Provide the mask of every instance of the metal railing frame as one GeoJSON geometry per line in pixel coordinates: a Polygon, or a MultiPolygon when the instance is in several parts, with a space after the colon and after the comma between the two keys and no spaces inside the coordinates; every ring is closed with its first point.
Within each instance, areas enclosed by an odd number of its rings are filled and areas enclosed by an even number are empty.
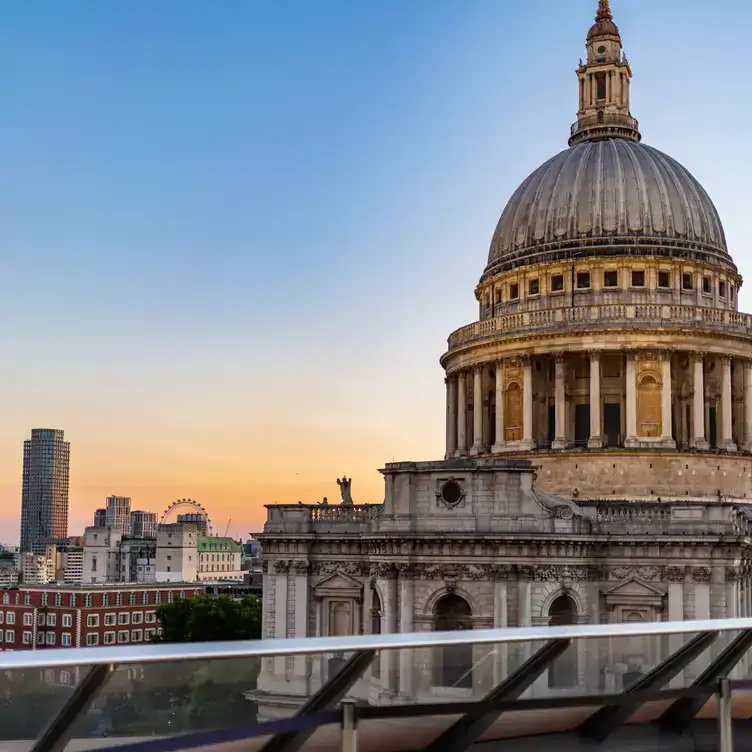
{"type": "Polygon", "coordinates": [[[463,713],[463,717],[449,729],[438,747],[464,751],[505,710],[597,705],[600,709],[579,730],[590,739],[604,740],[646,701],[673,698],[685,727],[712,693],[718,696],[718,742],[720,752],[733,752],[731,698],[733,687],[751,688],[752,682],[731,682],[727,677],[752,641],[752,618],[674,622],[533,627],[316,638],[273,639],[249,641],[79,648],[0,653],[0,671],[79,666],[91,666],[90,672],[36,742],[31,752],[62,752],[72,736],[77,722],[88,712],[99,691],[119,665],[352,652],[352,657],[303,707],[296,717],[280,722],[123,745],[136,752],[188,749],[228,740],[275,734],[265,747],[266,752],[296,752],[317,727],[339,721],[342,727],[343,752],[356,751],[359,719],[463,713]],[[543,642],[547,645],[482,699],[472,702],[371,708],[338,703],[372,662],[376,651],[466,645],[513,644],[543,642]],[[696,637],[621,694],[520,700],[519,695],[573,640],[692,634],[696,637]],[[743,632],[689,688],[662,691],[662,687],[723,632],[743,632]]]}

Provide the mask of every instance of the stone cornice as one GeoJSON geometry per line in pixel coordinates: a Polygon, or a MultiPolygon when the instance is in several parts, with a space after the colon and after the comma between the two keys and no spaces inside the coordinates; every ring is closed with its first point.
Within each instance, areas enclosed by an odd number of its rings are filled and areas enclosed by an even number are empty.
{"type": "MultiPolygon", "coordinates": [[[[594,328],[581,331],[576,336],[570,331],[533,334],[476,341],[444,353],[440,359],[441,365],[452,375],[464,372],[478,362],[491,366],[501,360],[512,359],[523,355],[536,358],[544,358],[563,346],[560,340],[571,340],[562,352],[587,355],[594,347],[583,342],[583,335],[603,337],[604,341],[597,349],[601,356],[611,353],[624,353],[624,342],[614,340],[614,331],[594,328]],[[502,338],[504,352],[499,353],[502,338]],[[545,348],[538,350],[542,343],[546,343],[545,348]]],[[[665,354],[669,349],[676,354],[684,353],[721,356],[727,354],[735,360],[750,362],[749,348],[752,336],[732,335],[727,333],[677,332],[658,331],[651,329],[630,328],[628,334],[636,340],[633,335],[647,335],[658,345],[654,347],[643,346],[635,342],[633,349],[643,351],[653,350],[665,354]],[[739,351],[729,353],[728,348],[731,342],[738,343],[739,351]]]]}
{"type": "MultiPolygon", "coordinates": [[[[553,562],[493,563],[471,561],[463,562],[434,561],[391,564],[382,562],[329,560],[306,563],[305,571],[295,567],[289,570],[291,574],[309,574],[323,579],[337,573],[362,580],[364,585],[371,585],[380,580],[418,580],[442,583],[452,589],[460,582],[489,582],[499,581],[568,583],[573,582],[610,582],[617,583],[635,579],[644,581],[680,584],[685,582],[710,583],[713,576],[709,560],[698,566],[696,561],[689,560],[685,563],[678,561],[665,565],[661,562],[636,564],[616,559],[607,563],[585,559],[570,563],[553,562]]],[[[730,582],[749,575],[751,567],[746,561],[736,566],[726,564],[721,566],[724,580],[730,582]]],[[[286,573],[287,569],[271,567],[277,574],[286,573]]]]}

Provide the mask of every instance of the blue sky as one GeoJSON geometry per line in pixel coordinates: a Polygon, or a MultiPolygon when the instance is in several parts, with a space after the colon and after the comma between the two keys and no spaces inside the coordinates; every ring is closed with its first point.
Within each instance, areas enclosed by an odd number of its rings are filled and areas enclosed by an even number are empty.
{"type": "MultiPolygon", "coordinates": [[[[474,287],[483,268],[491,234],[508,197],[529,172],[563,147],[576,109],[576,68],[596,0],[437,0],[218,2],[191,0],[37,0],[0,7],[0,91],[2,99],[0,318],[4,355],[0,360],[0,466],[1,538],[16,538],[22,441],[33,426],[63,427],[72,443],[71,529],[80,528],[107,493],[131,494],[137,507],[161,509],[176,497],[192,497],[248,528],[263,520],[263,503],[335,496],[337,474],[353,475],[355,501],[378,501],[382,484],[375,469],[388,460],[438,458],[443,450],[444,386],[438,360],[449,332],[475,318],[474,287]]],[[[752,9],[739,3],[731,20],[724,8],[696,0],[679,3],[613,0],[612,7],[633,69],[632,106],[646,142],[678,158],[701,180],[719,208],[736,262],[747,273],[750,157],[747,46],[729,35],[752,21],[752,9]]],[[[745,286],[739,304],[752,310],[745,286]]]]}

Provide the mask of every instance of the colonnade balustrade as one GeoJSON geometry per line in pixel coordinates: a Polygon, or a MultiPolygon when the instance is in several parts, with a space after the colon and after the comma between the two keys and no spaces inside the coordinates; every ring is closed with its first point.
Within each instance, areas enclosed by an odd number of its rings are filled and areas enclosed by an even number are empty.
{"type": "Polygon", "coordinates": [[[605,447],[650,448],[740,451],[752,451],[752,360],[699,352],[638,350],[626,352],[596,351],[570,352],[539,356],[519,355],[450,371],[446,379],[447,395],[446,458],[544,449],[559,450],[582,447],[597,449],[605,447]]]}

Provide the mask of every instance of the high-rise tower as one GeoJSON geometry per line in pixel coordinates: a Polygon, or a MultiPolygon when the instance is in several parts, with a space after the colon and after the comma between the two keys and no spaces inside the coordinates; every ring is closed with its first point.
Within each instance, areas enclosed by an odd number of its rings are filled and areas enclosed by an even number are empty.
{"type": "Polygon", "coordinates": [[[59,538],[67,537],[68,523],[70,444],[64,440],[64,431],[52,429],[32,429],[31,438],[24,442],[21,525],[21,552],[45,553],[45,540],[50,537],[59,538]]]}

